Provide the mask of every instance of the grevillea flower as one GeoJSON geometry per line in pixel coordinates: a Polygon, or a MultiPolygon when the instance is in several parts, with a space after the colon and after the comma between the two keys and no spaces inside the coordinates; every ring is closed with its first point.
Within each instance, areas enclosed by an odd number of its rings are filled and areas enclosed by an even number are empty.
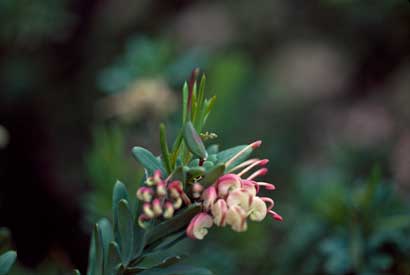
{"type": "MultiPolygon", "coordinates": [[[[264,167],[268,162],[268,160],[251,159],[240,164],[229,170],[229,173],[222,176],[213,184],[204,190],[200,198],[203,207],[203,211],[195,216],[188,227],[187,234],[190,238],[197,239],[202,239],[207,233],[209,228],[214,224],[221,227],[228,225],[235,231],[242,232],[247,230],[247,219],[254,221],[263,221],[268,214],[277,220],[282,221],[282,217],[272,210],[274,203],[272,199],[268,197],[260,197],[257,195],[261,187],[267,190],[275,190],[275,186],[269,183],[255,181],[255,178],[265,175],[269,170],[264,167]],[[262,167],[257,170],[246,177],[245,176],[257,167],[262,167]]],[[[228,167],[250,148],[256,148],[260,146],[261,142],[257,141],[246,147],[227,161],[226,167],[228,167]]]]}
{"type": "Polygon", "coordinates": [[[202,240],[208,232],[208,228],[212,227],[213,221],[212,217],[209,215],[205,213],[199,213],[192,219],[186,231],[187,234],[190,238],[202,240]]]}

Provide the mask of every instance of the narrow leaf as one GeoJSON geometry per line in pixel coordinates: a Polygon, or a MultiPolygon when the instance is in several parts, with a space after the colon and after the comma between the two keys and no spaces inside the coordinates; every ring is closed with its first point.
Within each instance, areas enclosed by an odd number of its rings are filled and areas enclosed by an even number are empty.
{"type": "Polygon", "coordinates": [[[90,248],[89,257],[89,264],[87,274],[90,275],[99,275],[103,274],[103,247],[102,242],[101,231],[98,224],[95,224],[93,231],[90,248]]]}
{"type": "Polygon", "coordinates": [[[163,166],[159,160],[149,151],[144,148],[140,147],[137,146],[132,149],[132,152],[135,159],[147,170],[149,174],[153,174],[154,171],[159,169],[165,177],[167,174],[163,166]]]}
{"type": "Polygon", "coordinates": [[[187,208],[181,211],[175,216],[171,219],[163,222],[155,226],[147,232],[147,246],[161,239],[179,231],[187,227],[192,218],[198,213],[200,212],[201,208],[199,205],[192,205],[187,208]]]}
{"type": "Polygon", "coordinates": [[[124,200],[128,201],[128,196],[129,198],[128,192],[125,186],[121,181],[117,181],[114,187],[113,193],[112,204],[113,219],[114,225],[114,233],[115,239],[118,243],[119,242],[118,223],[118,207],[120,200],[124,200]]]}
{"type": "Polygon", "coordinates": [[[208,155],[204,145],[201,138],[196,131],[191,122],[187,122],[185,126],[184,133],[184,139],[187,146],[192,153],[198,157],[203,158],[201,159],[206,159],[208,155]]]}
{"type": "Polygon", "coordinates": [[[170,157],[170,155],[167,142],[166,132],[166,128],[164,124],[162,122],[160,125],[160,140],[162,155],[162,160],[166,169],[169,175],[170,172],[171,174],[172,169],[170,157]]]}
{"type": "Polygon", "coordinates": [[[115,242],[110,242],[108,249],[108,256],[106,262],[105,270],[104,270],[106,275],[116,275],[118,270],[119,270],[121,263],[121,258],[119,248],[117,243],[115,242]]]}
{"type": "Polygon", "coordinates": [[[121,254],[122,259],[124,264],[127,264],[131,260],[133,249],[133,230],[134,224],[133,217],[129,209],[128,202],[125,200],[120,200],[118,208],[118,223],[119,243],[121,254]]]}
{"type": "Polygon", "coordinates": [[[103,253],[104,263],[108,257],[108,248],[110,243],[113,239],[113,230],[111,224],[107,219],[103,218],[98,223],[100,229],[103,253]]]}
{"type": "Polygon", "coordinates": [[[215,166],[205,174],[204,178],[201,181],[201,182],[205,188],[209,186],[215,182],[218,178],[224,174],[225,170],[225,166],[223,163],[215,166]]]}
{"type": "Polygon", "coordinates": [[[182,93],[182,108],[183,112],[182,117],[183,118],[182,123],[184,124],[187,120],[188,102],[188,84],[186,81],[183,86],[182,93]]]}

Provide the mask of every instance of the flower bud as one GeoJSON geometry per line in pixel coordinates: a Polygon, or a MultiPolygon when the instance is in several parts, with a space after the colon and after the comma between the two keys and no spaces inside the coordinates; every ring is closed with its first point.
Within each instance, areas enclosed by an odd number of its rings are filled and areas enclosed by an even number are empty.
{"type": "Polygon", "coordinates": [[[217,188],[218,194],[221,197],[225,197],[231,191],[237,189],[241,187],[241,178],[238,176],[234,174],[227,174],[223,176],[222,176],[218,179],[216,184],[217,188]]]}
{"type": "Polygon", "coordinates": [[[175,199],[180,197],[182,192],[183,192],[182,185],[183,184],[179,181],[173,181],[173,182],[169,184],[168,189],[170,197],[175,198],[175,199]]]}
{"type": "Polygon", "coordinates": [[[158,169],[159,170],[155,170],[153,176],[154,185],[155,184],[157,184],[162,181],[161,177],[162,177],[161,171],[158,169]]]}
{"type": "Polygon", "coordinates": [[[213,185],[204,190],[203,194],[202,192],[203,205],[206,210],[211,209],[209,208],[213,205],[217,198],[217,194],[216,189],[213,185]]]}
{"type": "Polygon", "coordinates": [[[203,186],[199,183],[194,183],[192,187],[192,191],[195,193],[201,193],[203,190],[203,186]]]}
{"type": "Polygon", "coordinates": [[[174,212],[174,208],[172,203],[167,201],[164,205],[163,217],[166,219],[169,219],[173,217],[174,212]]]}
{"type": "Polygon", "coordinates": [[[181,208],[182,204],[183,204],[183,200],[181,198],[177,198],[173,203],[174,210],[175,209],[177,209],[181,208]]]}
{"type": "Polygon", "coordinates": [[[208,228],[212,227],[213,223],[212,217],[209,215],[205,213],[201,212],[201,213],[197,214],[191,221],[186,231],[188,237],[195,239],[201,240],[206,236],[208,232],[208,228]]]}
{"type": "Polygon", "coordinates": [[[162,181],[157,184],[156,193],[159,197],[163,197],[166,196],[167,193],[166,186],[165,182],[162,181]]]}
{"type": "Polygon", "coordinates": [[[153,191],[151,188],[145,186],[138,189],[136,195],[139,200],[146,202],[150,202],[152,200],[152,196],[154,192],[153,191]]]}
{"type": "Polygon", "coordinates": [[[214,218],[214,223],[218,226],[225,226],[226,222],[226,216],[228,209],[226,202],[222,199],[219,199],[216,203],[212,205],[211,211],[214,218]]]}
{"type": "Polygon", "coordinates": [[[143,207],[143,211],[145,215],[149,218],[154,218],[155,215],[152,208],[150,203],[144,203],[143,207]]]}
{"type": "Polygon", "coordinates": [[[146,182],[145,180],[145,184],[148,186],[152,186],[155,185],[155,181],[154,181],[153,177],[147,177],[146,182]]]}
{"type": "Polygon", "coordinates": [[[152,204],[152,208],[155,215],[156,216],[160,216],[162,213],[162,208],[160,200],[157,198],[153,200],[152,204]]]}

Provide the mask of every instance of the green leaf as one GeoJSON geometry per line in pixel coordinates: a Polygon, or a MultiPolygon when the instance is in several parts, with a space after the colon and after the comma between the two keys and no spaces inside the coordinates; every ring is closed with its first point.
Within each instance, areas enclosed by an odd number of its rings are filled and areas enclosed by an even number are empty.
{"type": "Polygon", "coordinates": [[[81,275],[80,271],[76,269],[72,271],[72,274],[75,275],[81,275]]]}
{"type": "Polygon", "coordinates": [[[195,155],[203,159],[206,159],[208,155],[204,145],[201,138],[198,134],[190,121],[186,123],[184,131],[184,139],[187,146],[190,151],[195,155]]]}
{"type": "Polygon", "coordinates": [[[147,232],[147,244],[148,246],[172,234],[182,230],[187,227],[189,223],[195,215],[201,211],[201,205],[192,205],[182,210],[175,216],[171,219],[163,222],[155,226],[147,232]]]}
{"type": "MultiPolygon", "coordinates": [[[[138,225],[137,226],[134,222],[134,228],[133,237],[134,241],[133,248],[133,258],[135,258],[139,257],[142,253],[145,245],[146,237],[145,235],[146,231],[138,225]]],[[[138,210],[138,214],[140,211],[142,210],[138,210]]]]}
{"type": "Polygon", "coordinates": [[[183,112],[182,117],[182,122],[185,123],[187,119],[188,103],[188,96],[189,92],[188,90],[188,86],[187,82],[184,82],[183,88],[182,91],[182,108],[183,112]]]}
{"type": "Polygon", "coordinates": [[[144,250],[144,256],[155,254],[162,251],[170,248],[178,243],[183,240],[187,238],[186,234],[185,229],[184,229],[180,231],[160,240],[157,245],[150,245],[151,249],[148,249],[144,250]]]}
{"type": "Polygon", "coordinates": [[[187,172],[189,180],[190,179],[195,178],[201,176],[203,176],[205,173],[205,169],[204,167],[196,166],[198,167],[194,167],[188,168],[187,172]]]}
{"type": "Polygon", "coordinates": [[[8,251],[0,255],[0,275],[3,275],[8,274],[9,271],[13,265],[17,257],[17,253],[14,251],[8,251]]]}
{"type": "Polygon", "coordinates": [[[162,155],[162,159],[164,163],[164,165],[169,175],[170,172],[171,174],[172,168],[170,156],[170,155],[167,142],[166,133],[166,128],[164,124],[162,122],[160,125],[160,140],[162,155]]]}
{"type": "Polygon", "coordinates": [[[104,262],[106,262],[108,255],[109,245],[110,243],[113,239],[113,230],[111,224],[107,219],[103,218],[98,223],[100,229],[103,253],[104,262]]]}
{"type": "Polygon", "coordinates": [[[105,270],[104,270],[106,275],[116,275],[121,265],[121,258],[119,248],[117,243],[115,242],[110,242],[108,249],[108,256],[106,262],[105,270]]]}
{"type": "MultiPolygon", "coordinates": [[[[240,145],[235,147],[228,149],[222,151],[217,154],[217,161],[220,163],[225,163],[238,153],[240,151],[244,149],[247,145],[240,145]]],[[[239,164],[247,159],[253,151],[253,150],[254,149],[250,148],[247,150],[237,159],[228,167],[226,167],[226,170],[228,170],[239,164]]]]}
{"type": "Polygon", "coordinates": [[[224,174],[225,170],[225,165],[223,164],[219,164],[215,166],[205,174],[204,178],[201,181],[201,182],[205,188],[209,186],[215,182],[218,178],[224,174]]]}
{"type": "Polygon", "coordinates": [[[113,194],[112,203],[112,207],[114,226],[114,232],[115,240],[119,241],[118,230],[118,207],[120,200],[124,200],[128,201],[128,196],[129,198],[128,192],[125,186],[121,181],[117,181],[114,187],[113,194]]]}
{"type": "Polygon", "coordinates": [[[159,169],[160,170],[161,170],[162,175],[166,176],[167,174],[163,166],[159,160],[149,151],[144,148],[136,146],[132,149],[132,153],[135,159],[147,170],[149,174],[153,174],[154,171],[159,169]]]}
{"type": "Polygon", "coordinates": [[[207,269],[205,268],[194,267],[192,266],[180,264],[176,264],[168,267],[162,268],[155,268],[141,272],[140,274],[143,275],[195,275],[212,275],[213,273],[207,269]]]}
{"type": "Polygon", "coordinates": [[[92,236],[89,255],[89,264],[87,274],[90,275],[99,275],[103,274],[103,248],[101,232],[100,228],[98,224],[95,224],[92,236]]]}
{"type": "Polygon", "coordinates": [[[129,209],[128,202],[125,200],[120,200],[118,207],[118,230],[119,240],[117,240],[120,247],[121,254],[122,260],[125,265],[130,261],[133,253],[133,241],[134,243],[133,236],[134,224],[133,217],[129,209]]]}

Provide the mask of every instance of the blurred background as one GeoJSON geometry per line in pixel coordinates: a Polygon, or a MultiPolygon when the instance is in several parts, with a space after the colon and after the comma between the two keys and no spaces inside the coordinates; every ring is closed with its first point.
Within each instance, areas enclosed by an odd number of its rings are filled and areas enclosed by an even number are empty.
{"type": "Polygon", "coordinates": [[[143,172],[130,155],[131,146],[141,145],[159,154],[158,122],[166,122],[172,137],[179,126],[181,87],[193,68],[200,67],[206,74],[208,95],[216,94],[218,98],[206,130],[216,132],[222,148],[261,139],[265,142],[257,154],[270,159],[268,180],[278,186],[273,195],[277,210],[284,218],[283,224],[272,221],[251,224],[247,232],[235,235],[228,229],[212,230],[204,242],[183,241],[176,249],[192,255],[187,261],[208,267],[217,274],[410,274],[410,188],[410,3],[406,0],[310,0],[207,1],[89,0],[1,0],[0,5],[0,187],[0,249],[11,247],[18,250],[18,261],[11,274],[63,274],[73,268],[86,269],[91,227],[102,216],[110,217],[111,192],[115,179],[120,178],[133,193],[143,172]]]}

